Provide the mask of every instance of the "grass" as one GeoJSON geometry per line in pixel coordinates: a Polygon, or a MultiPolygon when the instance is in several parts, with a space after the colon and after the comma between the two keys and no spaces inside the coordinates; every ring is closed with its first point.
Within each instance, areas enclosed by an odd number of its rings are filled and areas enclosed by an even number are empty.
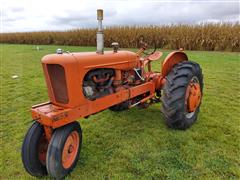
{"type": "MultiPolygon", "coordinates": [[[[203,70],[205,84],[203,101],[197,122],[189,129],[185,131],[175,131],[166,127],[159,109],[162,104],[156,104],[146,109],[133,109],[119,113],[115,113],[107,110],[80,121],[83,131],[83,145],[80,160],[74,170],[66,179],[240,179],[240,140],[239,124],[240,111],[239,107],[240,89],[240,58],[240,53],[192,51],[186,51],[190,58],[200,64],[203,70]]],[[[47,54],[55,52],[58,47],[72,51],[94,51],[95,48],[86,47],[58,46],[41,46],[41,50],[37,51],[35,45],[1,45],[0,51],[1,57],[1,87],[1,120],[0,153],[1,160],[0,179],[35,179],[25,172],[21,162],[21,146],[25,134],[31,123],[30,108],[31,106],[48,100],[47,92],[40,62],[41,57],[47,54]],[[19,75],[17,79],[11,79],[12,75],[19,75]]],[[[154,69],[159,69],[160,62],[154,63],[154,69]]],[[[165,56],[170,51],[163,51],[165,56]]],[[[50,179],[48,176],[42,179],[50,179]]]]}

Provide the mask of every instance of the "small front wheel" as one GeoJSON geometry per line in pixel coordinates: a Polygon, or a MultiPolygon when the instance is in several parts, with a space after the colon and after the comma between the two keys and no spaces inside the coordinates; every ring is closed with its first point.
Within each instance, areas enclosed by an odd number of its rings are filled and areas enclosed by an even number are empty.
{"type": "Polygon", "coordinates": [[[62,178],[72,171],[76,165],[78,160],[81,148],[82,138],[82,133],[80,125],[77,121],[57,129],[54,132],[48,147],[46,162],[47,170],[49,174],[50,175],[55,178],[60,179],[62,178]]]}
{"type": "Polygon", "coordinates": [[[28,173],[34,176],[40,177],[41,176],[47,175],[46,165],[46,156],[48,144],[48,142],[45,136],[44,130],[43,126],[39,123],[35,121],[29,129],[24,139],[22,147],[22,151],[21,156],[22,154],[22,160],[24,167],[28,173]]]}

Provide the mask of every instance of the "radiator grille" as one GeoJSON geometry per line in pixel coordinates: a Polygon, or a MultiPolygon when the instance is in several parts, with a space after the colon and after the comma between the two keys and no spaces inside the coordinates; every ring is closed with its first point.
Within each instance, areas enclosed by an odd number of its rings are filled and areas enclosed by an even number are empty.
{"type": "Polygon", "coordinates": [[[56,101],[60,103],[66,104],[69,101],[68,96],[67,88],[65,75],[65,71],[63,66],[56,64],[48,64],[47,67],[50,80],[54,95],[56,101]]]}

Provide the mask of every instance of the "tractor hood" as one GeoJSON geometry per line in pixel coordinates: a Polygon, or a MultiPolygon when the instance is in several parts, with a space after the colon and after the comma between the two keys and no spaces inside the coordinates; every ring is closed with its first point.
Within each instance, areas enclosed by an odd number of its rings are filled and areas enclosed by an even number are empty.
{"type": "Polygon", "coordinates": [[[52,103],[66,107],[75,107],[85,103],[89,100],[87,100],[82,93],[82,86],[83,80],[87,72],[94,69],[101,68],[108,68],[116,70],[128,70],[138,66],[139,56],[135,53],[128,51],[119,51],[115,53],[111,51],[105,51],[104,54],[99,54],[95,52],[69,53],[47,55],[42,58],[42,62],[45,78],[47,84],[49,97],[52,103]]]}
{"type": "Polygon", "coordinates": [[[42,58],[42,63],[45,64],[58,64],[64,66],[68,64],[75,65],[73,66],[78,66],[79,70],[97,68],[111,68],[123,70],[127,70],[132,68],[136,66],[139,58],[137,54],[129,51],[119,51],[115,53],[111,51],[105,51],[104,54],[99,54],[95,52],[85,52],[73,53],[53,54],[47,55],[42,58]]]}

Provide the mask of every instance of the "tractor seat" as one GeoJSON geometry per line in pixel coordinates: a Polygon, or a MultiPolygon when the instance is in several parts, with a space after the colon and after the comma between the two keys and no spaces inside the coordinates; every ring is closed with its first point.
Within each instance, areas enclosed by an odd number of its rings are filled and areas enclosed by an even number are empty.
{"type": "Polygon", "coordinates": [[[154,53],[149,56],[148,55],[148,60],[153,61],[157,60],[164,54],[162,52],[158,51],[157,51],[154,53]]]}

